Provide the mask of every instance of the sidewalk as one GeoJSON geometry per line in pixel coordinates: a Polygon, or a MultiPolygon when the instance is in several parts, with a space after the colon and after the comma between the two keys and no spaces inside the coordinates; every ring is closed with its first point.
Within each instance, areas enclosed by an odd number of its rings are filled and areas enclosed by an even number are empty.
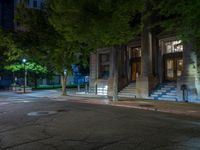
{"type": "Polygon", "coordinates": [[[196,118],[200,118],[200,104],[192,103],[175,102],[167,101],[146,100],[141,100],[137,99],[124,101],[118,101],[114,102],[107,100],[109,99],[97,98],[87,98],[72,96],[71,98],[71,96],[66,99],[70,98],[67,101],[82,103],[96,104],[103,105],[107,105],[119,107],[123,107],[130,108],[146,110],[152,111],[163,112],[168,113],[181,115],[194,117],[196,118]],[[78,101],[77,99],[78,97],[78,101]]]}
{"type": "Polygon", "coordinates": [[[133,108],[137,109],[141,109],[145,110],[162,112],[175,114],[188,116],[200,118],[200,104],[196,103],[191,103],[175,102],[167,101],[149,100],[137,99],[123,100],[114,102],[102,96],[96,97],[92,95],[89,98],[88,95],[80,94],[74,94],[74,92],[68,92],[69,96],[62,96],[60,95],[60,91],[56,90],[42,90],[40,91],[33,91],[32,93],[28,93],[23,95],[8,91],[9,92],[0,92],[0,97],[4,99],[7,97],[8,100],[11,97],[17,97],[22,98],[33,97],[44,98],[44,97],[52,99],[58,101],[67,101],[72,102],[85,103],[101,105],[107,105],[119,107],[133,108]]]}
{"type": "Polygon", "coordinates": [[[183,115],[200,118],[200,104],[192,103],[175,102],[165,101],[147,100],[134,100],[130,101],[125,101],[111,102],[110,105],[122,107],[134,108],[146,110],[156,111],[160,112],[171,113],[176,114],[183,115]]]}
{"type": "Polygon", "coordinates": [[[104,105],[108,105],[120,107],[132,108],[145,110],[162,112],[175,114],[188,116],[200,118],[200,103],[194,103],[188,102],[190,103],[180,102],[167,101],[155,100],[133,99],[123,100],[121,100],[114,102],[110,100],[106,97],[104,96],[100,96],[89,94],[78,92],[80,93],[74,92],[68,92],[68,96],[66,97],[60,97],[60,99],[74,102],[85,103],[95,104],[104,105]]]}

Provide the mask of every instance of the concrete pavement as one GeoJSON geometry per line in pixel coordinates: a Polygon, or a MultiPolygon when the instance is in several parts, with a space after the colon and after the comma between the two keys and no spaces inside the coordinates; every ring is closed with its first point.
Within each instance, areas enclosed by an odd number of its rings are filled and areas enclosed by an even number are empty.
{"type": "Polygon", "coordinates": [[[196,118],[158,112],[143,110],[121,107],[117,107],[106,105],[99,105],[98,101],[105,102],[101,99],[95,99],[92,104],[88,104],[92,99],[77,97],[68,97],[62,98],[36,97],[28,95],[20,95],[17,97],[2,95],[0,94],[0,150],[81,150],[200,150],[200,120],[196,118]],[[33,116],[27,115],[34,112],[39,112],[37,116],[33,116]],[[54,111],[55,113],[48,115],[47,111],[54,111]],[[79,103],[80,100],[84,101],[86,103],[79,103]]]}
{"type": "Polygon", "coordinates": [[[15,93],[10,91],[4,92],[0,92],[0,99],[2,98],[11,100],[14,99],[18,99],[18,101],[25,101],[25,99],[38,98],[48,98],[59,101],[68,101],[82,103],[99,104],[104,105],[108,105],[120,107],[134,108],[136,109],[149,110],[153,111],[170,113],[193,117],[200,118],[200,104],[198,103],[193,103],[175,102],[167,101],[149,100],[137,99],[121,100],[114,102],[110,100],[103,96],[96,97],[92,96],[87,97],[87,95],[82,96],[84,95],[74,94],[77,92],[73,90],[69,91],[69,96],[61,96],[61,91],[59,90],[39,90],[37,91],[33,91],[32,93],[20,94],[15,93]]]}

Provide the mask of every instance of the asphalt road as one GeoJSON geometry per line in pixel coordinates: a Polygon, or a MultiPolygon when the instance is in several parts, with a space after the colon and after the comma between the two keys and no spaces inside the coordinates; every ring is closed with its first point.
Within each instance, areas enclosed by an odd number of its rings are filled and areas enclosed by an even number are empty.
{"type": "Polygon", "coordinates": [[[104,105],[98,105],[84,104],[66,101],[58,101],[54,99],[48,98],[24,96],[22,95],[18,97],[4,94],[5,95],[0,95],[0,150],[200,150],[200,120],[196,120],[192,118],[156,112],[108,106],[104,105]],[[37,111],[40,111],[40,116],[35,116],[37,111]],[[46,111],[53,111],[52,114],[46,114],[46,111]]]}

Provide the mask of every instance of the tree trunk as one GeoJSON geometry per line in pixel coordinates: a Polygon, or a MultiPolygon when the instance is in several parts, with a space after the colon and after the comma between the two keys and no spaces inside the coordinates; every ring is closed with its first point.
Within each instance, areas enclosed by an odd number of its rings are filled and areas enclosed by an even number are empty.
{"type": "Polygon", "coordinates": [[[15,85],[15,73],[13,71],[13,82],[15,85]]]}
{"type": "Polygon", "coordinates": [[[66,85],[67,77],[65,75],[61,75],[61,80],[62,90],[62,94],[63,96],[67,95],[66,89],[66,85]]]}
{"type": "Polygon", "coordinates": [[[37,77],[35,73],[34,78],[34,84],[36,90],[37,88],[37,77]]]}

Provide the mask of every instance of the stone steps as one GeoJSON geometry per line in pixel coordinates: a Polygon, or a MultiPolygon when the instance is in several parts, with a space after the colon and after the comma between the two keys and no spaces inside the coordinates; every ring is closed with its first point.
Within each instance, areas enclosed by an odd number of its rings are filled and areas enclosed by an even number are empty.
{"type": "Polygon", "coordinates": [[[165,84],[160,84],[152,93],[150,96],[151,99],[160,100],[166,100],[173,101],[177,101],[176,88],[176,84],[174,83],[163,83],[165,84]]]}
{"type": "Polygon", "coordinates": [[[125,98],[136,98],[136,84],[135,83],[131,83],[123,89],[118,93],[118,97],[125,98]]]}

